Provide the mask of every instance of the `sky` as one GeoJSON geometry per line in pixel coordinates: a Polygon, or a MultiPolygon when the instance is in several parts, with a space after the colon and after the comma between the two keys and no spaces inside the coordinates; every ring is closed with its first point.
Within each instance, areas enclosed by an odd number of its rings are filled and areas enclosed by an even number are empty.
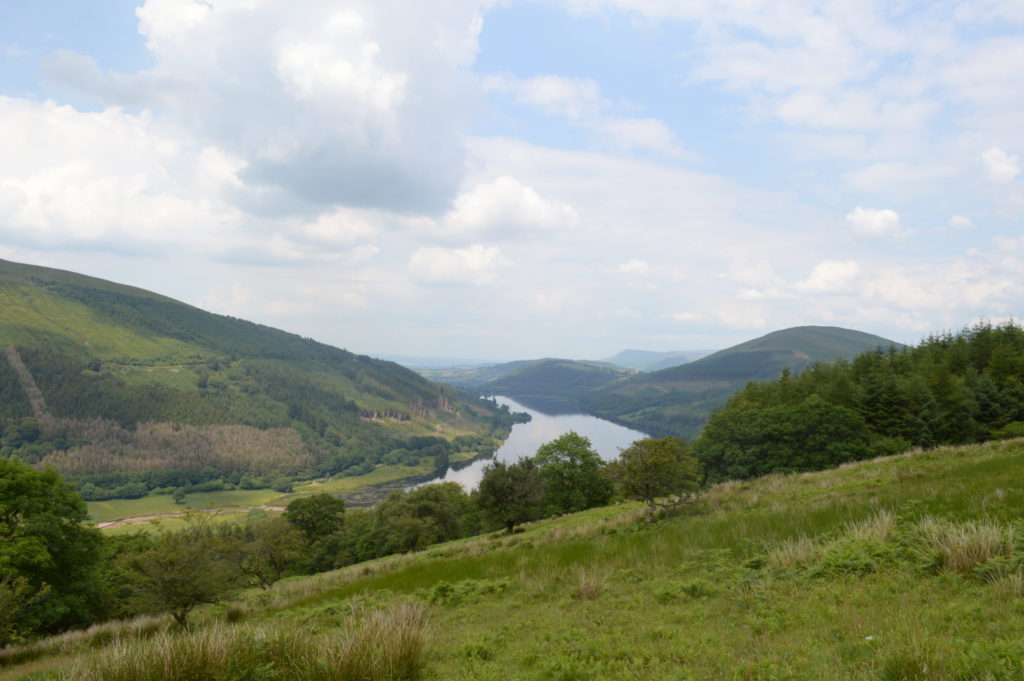
{"type": "Polygon", "coordinates": [[[513,360],[547,356],[598,359],[626,348],[673,350],[722,348],[785,327],[813,324],[853,328],[911,344],[934,332],[1021,317],[1024,279],[1024,0],[923,1],[674,0],[0,0],[0,258],[66,269],[149,289],[208,310],[264,323],[364,354],[513,360]]]}

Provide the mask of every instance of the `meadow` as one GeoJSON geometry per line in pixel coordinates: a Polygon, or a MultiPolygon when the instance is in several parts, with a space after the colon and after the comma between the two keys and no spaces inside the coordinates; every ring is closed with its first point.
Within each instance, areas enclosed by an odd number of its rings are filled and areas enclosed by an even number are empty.
{"type": "MultiPolygon", "coordinates": [[[[683,511],[648,526],[638,505],[626,503],[533,523],[516,535],[484,535],[310,577],[286,579],[269,591],[253,590],[197,614],[196,633],[160,633],[186,648],[198,633],[228,628],[244,640],[254,626],[278,636],[295,627],[326,635],[345,631],[373,612],[394,613],[400,608],[423,608],[424,621],[414,637],[422,643],[416,665],[397,677],[381,671],[369,678],[476,679],[748,679],[981,680],[1024,679],[1024,477],[1024,443],[1020,440],[913,452],[816,473],[784,474],[714,486],[683,511]]],[[[122,648],[167,626],[147,621],[101,625],[36,645],[34,652],[0,653],[0,679],[60,678],[87,665],[114,669],[122,648]]],[[[265,678],[323,678],[297,671],[265,678]]],[[[136,655],[158,654],[144,644],[136,655]]],[[[199,675],[179,678],[229,678],[199,675]]]]}

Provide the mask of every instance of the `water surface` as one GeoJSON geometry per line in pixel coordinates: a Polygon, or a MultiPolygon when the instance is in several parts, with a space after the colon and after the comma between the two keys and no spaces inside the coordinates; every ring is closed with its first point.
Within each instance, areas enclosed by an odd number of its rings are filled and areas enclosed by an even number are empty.
{"type": "Polygon", "coordinates": [[[533,398],[512,398],[496,396],[497,403],[506,405],[514,412],[525,412],[531,415],[531,422],[513,425],[510,435],[503,445],[496,451],[493,458],[476,460],[460,467],[451,467],[442,475],[429,481],[458,481],[467,491],[475,488],[481,479],[484,467],[493,459],[511,463],[521,458],[533,456],[540,446],[572,431],[588,438],[596,452],[605,460],[614,459],[622,448],[628,447],[633,441],[649,437],[643,433],[582,412],[577,406],[564,400],[533,398]]]}

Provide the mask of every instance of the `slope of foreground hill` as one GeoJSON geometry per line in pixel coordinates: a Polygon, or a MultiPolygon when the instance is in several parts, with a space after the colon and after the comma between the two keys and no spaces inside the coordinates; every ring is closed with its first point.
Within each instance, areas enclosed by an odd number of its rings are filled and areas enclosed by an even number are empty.
{"type": "Polygon", "coordinates": [[[778,377],[785,368],[796,373],[818,362],[852,358],[861,353],[879,348],[900,347],[898,343],[868,333],[835,327],[803,326],[778,331],[717,352],[692,362],[656,372],[641,374],[600,388],[580,397],[581,405],[596,414],[655,435],[675,435],[691,438],[695,437],[713,409],[725,403],[730,396],[752,380],[771,380],[778,377]]]}
{"type": "Polygon", "coordinates": [[[369,471],[378,462],[413,464],[453,448],[488,449],[496,445],[491,436],[503,419],[480,404],[463,402],[453,389],[433,383],[394,363],[374,360],[272,328],[207,312],[147,291],[64,271],[0,261],[0,452],[34,463],[53,465],[64,474],[95,484],[97,489],[144,485],[139,491],[199,483],[214,478],[257,484],[260,479],[369,471]]]}
{"type": "Polygon", "coordinates": [[[483,536],[280,584],[199,613],[194,633],[160,633],[161,619],[119,623],[0,653],[0,679],[172,678],[159,674],[196,658],[212,668],[230,651],[232,665],[264,666],[261,678],[329,679],[648,679],[652,681],[685,679],[1008,680],[1024,678],[1024,553],[1022,549],[1024,440],[906,453],[823,472],[772,476],[714,486],[682,513],[645,526],[638,508],[628,503],[536,523],[517,536],[483,536]],[[295,628],[318,632],[314,657],[333,670],[359,668],[360,677],[329,673],[272,676],[272,669],[296,663],[293,646],[295,628]]]}

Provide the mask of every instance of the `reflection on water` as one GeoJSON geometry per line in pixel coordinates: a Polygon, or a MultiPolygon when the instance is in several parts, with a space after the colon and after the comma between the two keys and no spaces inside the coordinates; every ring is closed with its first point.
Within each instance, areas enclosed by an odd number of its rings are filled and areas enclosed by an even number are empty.
{"type": "MultiPolygon", "coordinates": [[[[568,432],[574,431],[590,440],[594,448],[603,459],[608,460],[615,458],[621,448],[629,446],[633,441],[647,437],[645,434],[584,413],[575,405],[568,401],[548,398],[513,399],[497,396],[497,403],[506,405],[514,412],[528,412],[531,417],[531,422],[513,425],[509,438],[497,451],[494,458],[506,462],[513,462],[523,457],[533,456],[541,445],[551,441],[568,432]]],[[[431,481],[458,481],[467,491],[476,487],[482,476],[483,469],[491,459],[473,461],[459,468],[451,466],[444,475],[431,481]]]]}

